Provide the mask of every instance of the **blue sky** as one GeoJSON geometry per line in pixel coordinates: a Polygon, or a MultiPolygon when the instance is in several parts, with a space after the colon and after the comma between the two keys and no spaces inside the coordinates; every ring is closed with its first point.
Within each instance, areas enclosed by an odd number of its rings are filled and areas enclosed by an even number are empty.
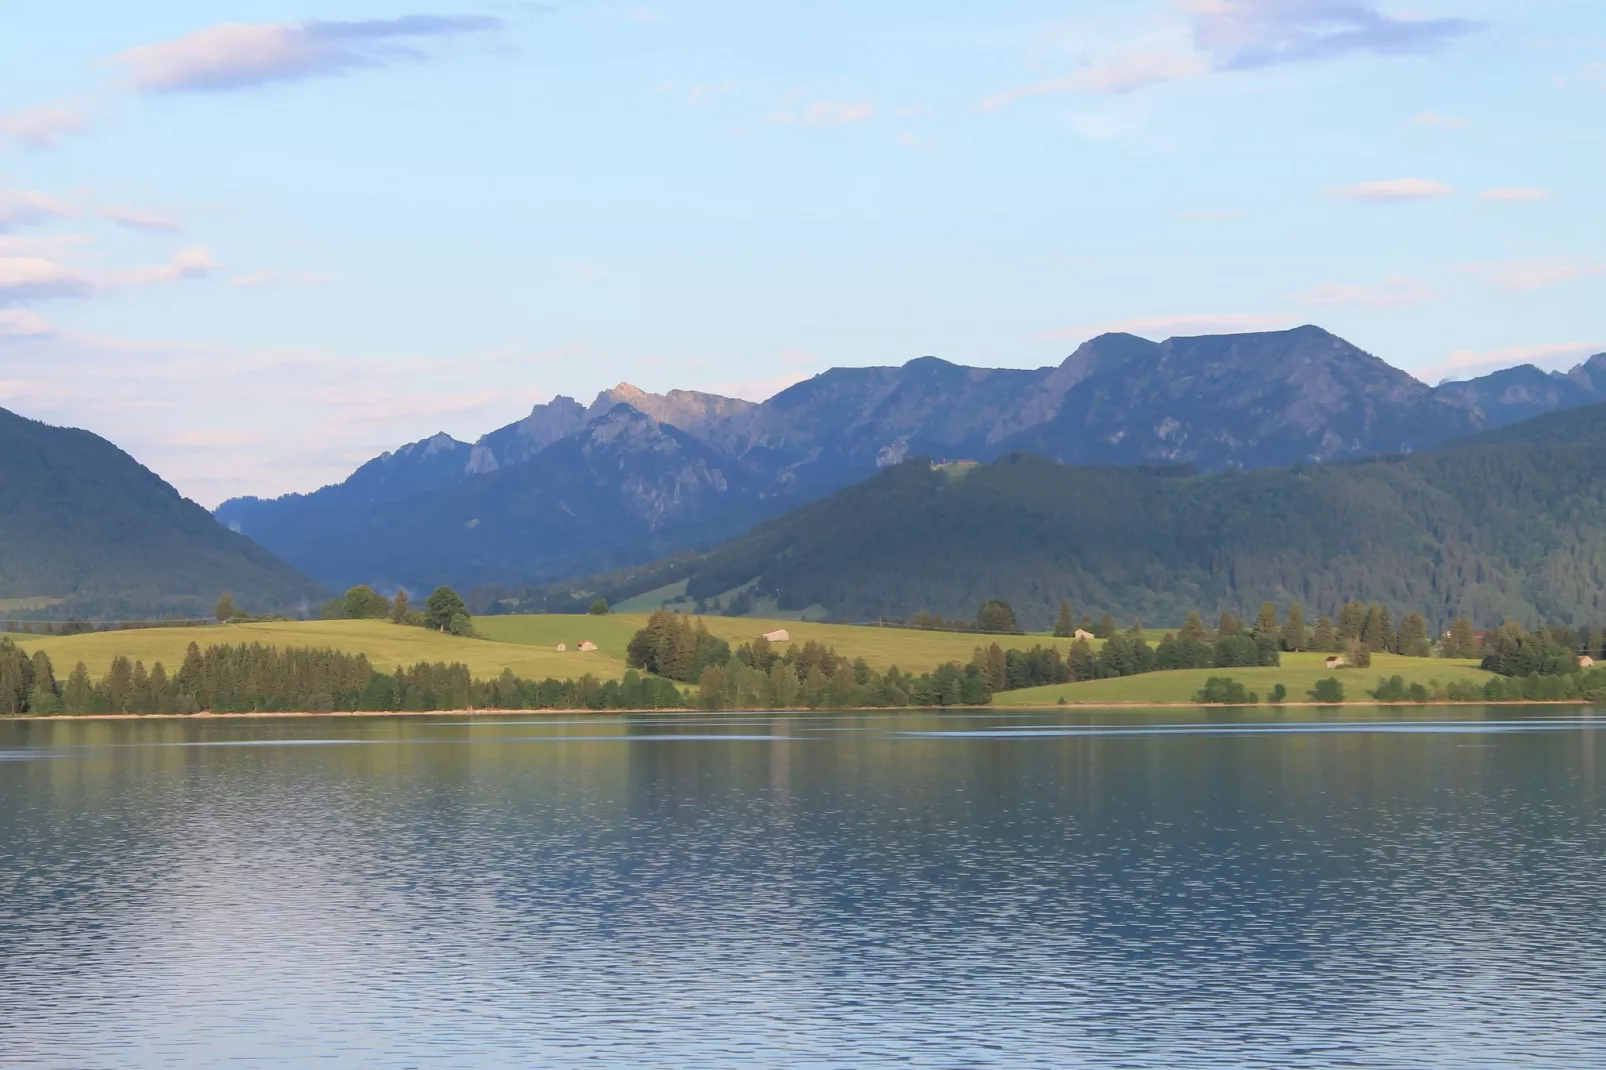
{"type": "Polygon", "coordinates": [[[758,398],[833,365],[896,364],[927,353],[970,365],[1053,364],[1101,329],[1162,336],[1319,323],[1431,382],[1526,361],[1557,369],[1606,347],[1606,7],[1597,0],[1408,0],[1399,8],[1360,0],[1129,0],[1125,2],[716,2],[712,0],[309,3],[153,0],[141,5],[0,5],[0,407],[104,433],[198,500],[316,488],[378,452],[441,429],[471,439],[559,392],[586,398],[614,383],[707,389],[758,398]]]}

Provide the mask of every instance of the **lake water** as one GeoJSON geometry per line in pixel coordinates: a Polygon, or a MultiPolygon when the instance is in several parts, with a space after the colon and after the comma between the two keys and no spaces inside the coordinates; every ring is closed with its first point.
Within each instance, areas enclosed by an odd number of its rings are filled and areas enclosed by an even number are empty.
{"type": "Polygon", "coordinates": [[[1581,1067],[1606,1066],[1606,717],[1555,707],[1378,711],[1114,711],[684,716],[0,723],[0,1067],[417,1066],[1581,1067]]]}

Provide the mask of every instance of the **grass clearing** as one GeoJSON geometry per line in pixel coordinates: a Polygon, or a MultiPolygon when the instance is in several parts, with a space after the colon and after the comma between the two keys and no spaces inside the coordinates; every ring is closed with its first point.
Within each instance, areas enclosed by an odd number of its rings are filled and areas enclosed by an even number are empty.
{"type": "Polygon", "coordinates": [[[1118,703],[1191,703],[1210,677],[1231,677],[1267,701],[1273,687],[1280,682],[1288,689],[1288,702],[1303,702],[1316,681],[1334,676],[1343,684],[1346,701],[1369,702],[1366,690],[1375,689],[1380,678],[1402,675],[1407,684],[1472,680],[1480,685],[1495,675],[1479,669],[1478,662],[1375,654],[1370,669],[1329,670],[1324,667],[1325,653],[1284,653],[1278,667],[1221,669],[1186,669],[1012,691],[994,695],[995,706],[1053,706],[1062,698],[1068,704],[1104,705],[1118,703]]]}
{"type": "Polygon", "coordinates": [[[148,668],[159,660],[171,673],[181,664],[190,641],[202,646],[257,642],[282,648],[326,648],[352,654],[365,654],[380,672],[422,661],[463,662],[477,678],[495,677],[506,667],[524,678],[577,678],[589,672],[604,680],[622,676],[625,635],[614,651],[578,652],[574,648],[581,637],[592,637],[592,624],[609,618],[566,616],[553,619],[569,623],[562,639],[570,644],[569,652],[560,654],[549,646],[525,645],[463,638],[380,620],[243,623],[217,626],[109,631],[69,636],[11,635],[25,651],[45,650],[61,679],[81,659],[93,676],[100,677],[117,655],[142,660],[148,668]]]}

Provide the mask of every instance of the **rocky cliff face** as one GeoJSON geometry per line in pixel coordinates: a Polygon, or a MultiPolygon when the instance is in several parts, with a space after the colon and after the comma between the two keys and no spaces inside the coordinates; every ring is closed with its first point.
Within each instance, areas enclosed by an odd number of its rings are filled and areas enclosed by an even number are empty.
{"type": "Polygon", "coordinates": [[[268,502],[241,499],[221,506],[217,515],[321,580],[337,585],[380,580],[371,563],[380,553],[406,582],[541,579],[630,563],[650,544],[660,552],[739,533],[747,524],[825,495],[912,456],[987,461],[1017,450],[1084,464],[1186,463],[1202,470],[1267,467],[1417,450],[1543,412],[1606,398],[1606,354],[1563,376],[1524,367],[1434,389],[1318,327],[1287,331],[1152,341],[1116,333],[1089,340],[1058,366],[1027,370],[968,368],[927,356],[896,367],[833,369],[759,403],[681,390],[655,395],[625,383],[603,392],[588,406],[561,396],[470,446],[440,435],[371,461],[340,486],[268,502]],[[465,542],[457,528],[478,533],[465,542]]]}

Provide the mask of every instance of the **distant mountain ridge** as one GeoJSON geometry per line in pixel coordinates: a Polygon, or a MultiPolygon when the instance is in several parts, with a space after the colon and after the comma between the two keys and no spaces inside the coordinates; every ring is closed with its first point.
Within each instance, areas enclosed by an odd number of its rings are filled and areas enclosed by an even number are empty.
{"type": "Polygon", "coordinates": [[[0,409],[0,554],[0,599],[55,602],[52,614],[89,617],[208,616],[221,593],[232,592],[241,606],[255,612],[303,608],[326,594],[320,586],[250,540],[223,528],[204,510],[111,443],[87,431],[46,425],[0,409]]]}
{"type": "Polygon", "coordinates": [[[601,393],[589,406],[561,396],[470,445],[439,435],[369,462],[342,484],[270,501],[235,499],[220,505],[216,516],[327,583],[425,584],[538,581],[642,560],[649,547],[692,546],[735,534],[746,524],[833,492],[914,455],[988,461],[1019,450],[1078,465],[1187,464],[1204,471],[1271,467],[1421,450],[1540,413],[1606,399],[1606,353],[1563,375],[1527,366],[1433,388],[1318,327],[1290,331],[1153,340],[1113,333],[1086,342],[1059,365],[1031,370],[968,368],[927,356],[896,367],[834,368],[758,403],[691,391],[650,394],[625,383],[601,393]],[[595,436],[622,406],[654,426],[674,450],[636,448],[615,454],[595,436]],[[612,454],[589,489],[566,480],[553,466],[575,465],[574,445],[590,460],[612,454]],[[440,526],[447,515],[469,535],[447,538],[440,526]],[[532,498],[559,484],[569,488],[560,500],[532,498]],[[376,554],[389,563],[381,576],[371,563],[376,554]],[[391,527],[374,527],[381,511],[391,527]]]}

